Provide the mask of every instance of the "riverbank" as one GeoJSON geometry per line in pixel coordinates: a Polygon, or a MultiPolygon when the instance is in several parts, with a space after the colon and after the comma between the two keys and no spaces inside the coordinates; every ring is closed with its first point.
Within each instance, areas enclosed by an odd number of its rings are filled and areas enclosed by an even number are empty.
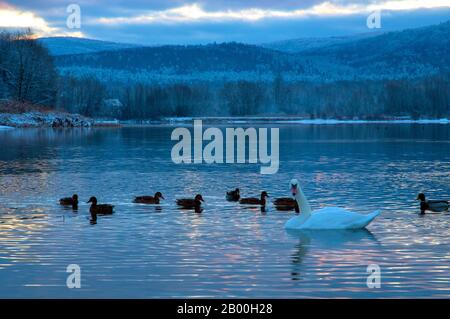
{"type": "MultiPolygon", "coordinates": [[[[132,120],[122,121],[118,120],[110,121],[105,121],[104,123],[119,125],[168,125],[193,124],[193,120],[202,120],[203,124],[209,125],[214,124],[294,124],[317,125],[359,124],[450,124],[450,118],[432,119],[421,119],[399,118],[391,118],[368,120],[350,119],[309,119],[301,117],[285,117],[279,116],[281,117],[172,117],[148,120],[132,120]]],[[[103,123],[100,121],[96,123],[103,123]]]]}
{"type": "Polygon", "coordinates": [[[445,118],[439,119],[420,119],[416,120],[395,118],[379,120],[352,120],[330,119],[311,119],[288,117],[190,117],[166,118],[147,120],[115,120],[93,119],[76,114],[53,111],[46,112],[38,111],[19,113],[0,113],[0,130],[15,128],[37,128],[41,127],[56,128],[108,127],[167,125],[186,125],[193,124],[193,120],[202,120],[204,125],[219,125],[234,124],[238,125],[257,124],[266,125],[270,124],[311,125],[340,125],[345,124],[349,125],[372,124],[450,124],[450,119],[445,118]]]}
{"type": "Polygon", "coordinates": [[[94,125],[95,121],[89,118],[80,115],[54,111],[45,112],[43,111],[29,111],[31,112],[19,113],[0,113],[0,127],[30,128],[43,127],[67,128],[72,127],[90,127],[94,125]]]}

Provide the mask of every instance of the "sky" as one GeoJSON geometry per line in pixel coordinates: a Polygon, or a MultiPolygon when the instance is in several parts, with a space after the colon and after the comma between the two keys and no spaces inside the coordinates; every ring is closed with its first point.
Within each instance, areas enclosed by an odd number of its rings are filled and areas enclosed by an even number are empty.
{"type": "Polygon", "coordinates": [[[72,36],[119,42],[153,45],[164,44],[193,44],[234,41],[248,43],[263,43],[297,38],[314,37],[344,36],[363,33],[406,29],[441,23],[450,20],[450,0],[246,0],[103,0],[80,0],[76,1],[48,0],[0,0],[0,28],[17,28],[30,27],[39,36],[72,36]],[[379,13],[380,28],[368,28],[367,18],[375,12],[379,13]],[[80,14],[76,16],[78,7],[80,14]]]}

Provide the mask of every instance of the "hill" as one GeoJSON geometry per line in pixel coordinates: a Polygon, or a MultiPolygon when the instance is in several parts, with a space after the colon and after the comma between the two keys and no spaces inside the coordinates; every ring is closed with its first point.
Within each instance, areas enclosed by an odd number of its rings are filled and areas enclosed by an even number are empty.
{"type": "Polygon", "coordinates": [[[293,82],[303,81],[316,82],[399,79],[411,79],[450,71],[450,22],[428,27],[368,36],[359,35],[353,38],[316,39],[308,44],[304,42],[300,52],[284,52],[260,46],[235,43],[211,44],[205,45],[144,47],[123,48],[111,46],[115,50],[103,51],[107,46],[103,44],[99,45],[96,52],[81,54],[56,56],[56,63],[61,73],[75,76],[94,75],[103,81],[157,83],[168,83],[202,81],[220,82],[233,80],[270,81],[281,74],[286,81],[293,82]]]}
{"type": "Polygon", "coordinates": [[[37,40],[46,47],[52,55],[56,56],[60,55],[81,54],[93,53],[97,52],[106,51],[113,51],[128,48],[138,47],[140,45],[103,41],[83,38],[69,37],[44,37],[37,40]]]}

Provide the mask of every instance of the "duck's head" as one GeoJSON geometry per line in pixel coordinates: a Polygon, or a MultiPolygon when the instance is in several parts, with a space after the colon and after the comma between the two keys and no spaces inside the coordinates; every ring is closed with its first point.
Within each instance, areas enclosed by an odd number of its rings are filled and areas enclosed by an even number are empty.
{"type": "Polygon", "coordinates": [[[240,189],[238,188],[236,188],[235,191],[236,194],[240,194],[240,189]]]}
{"type": "Polygon", "coordinates": [[[162,194],[161,192],[156,192],[154,196],[156,198],[158,198],[165,199],[162,194]]]}
{"type": "Polygon", "coordinates": [[[419,193],[417,197],[417,200],[423,201],[427,200],[425,198],[425,194],[423,193],[419,193]]]}
{"type": "Polygon", "coordinates": [[[74,201],[78,201],[78,195],[76,194],[75,193],[72,197],[72,198],[74,201]]]}
{"type": "Polygon", "coordinates": [[[292,193],[293,196],[296,196],[298,192],[299,188],[299,184],[297,179],[292,179],[290,182],[290,189],[292,193]]]}
{"type": "Polygon", "coordinates": [[[198,194],[195,196],[195,201],[199,201],[204,202],[203,197],[202,199],[202,195],[198,194]]]}
{"type": "Polygon", "coordinates": [[[91,203],[95,205],[97,204],[97,198],[95,197],[91,197],[87,203],[91,203]]]}
{"type": "Polygon", "coordinates": [[[268,193],[265,191],[264,190],[261,194],[261,195],[262,200],[264,198],[269,197],[268,193]]]}

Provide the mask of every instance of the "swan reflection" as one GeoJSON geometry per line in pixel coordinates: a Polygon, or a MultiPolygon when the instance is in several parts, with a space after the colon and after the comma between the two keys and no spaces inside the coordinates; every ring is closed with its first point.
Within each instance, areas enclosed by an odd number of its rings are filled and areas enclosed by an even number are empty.
{"type": "MultiPolygon", "coordinates": [[[[359,229],[357,230],[286,230],[288,236],[298,239],[298,243],[295,245],[295,249],[291,256],[291,260],[293,268],[291,272],[291,279],[295,281],[302,280],[303,278],[302,274],[303,262],[310,250],[314,250],[329,251],[335,254],[336,250],[352,248],[363,241],[370,241],[376,244],[379,243],[376,237],[367,229],[359,229]]],[[[356,253],[354,256],[359,259],[360,258],[356,253]]]]}

